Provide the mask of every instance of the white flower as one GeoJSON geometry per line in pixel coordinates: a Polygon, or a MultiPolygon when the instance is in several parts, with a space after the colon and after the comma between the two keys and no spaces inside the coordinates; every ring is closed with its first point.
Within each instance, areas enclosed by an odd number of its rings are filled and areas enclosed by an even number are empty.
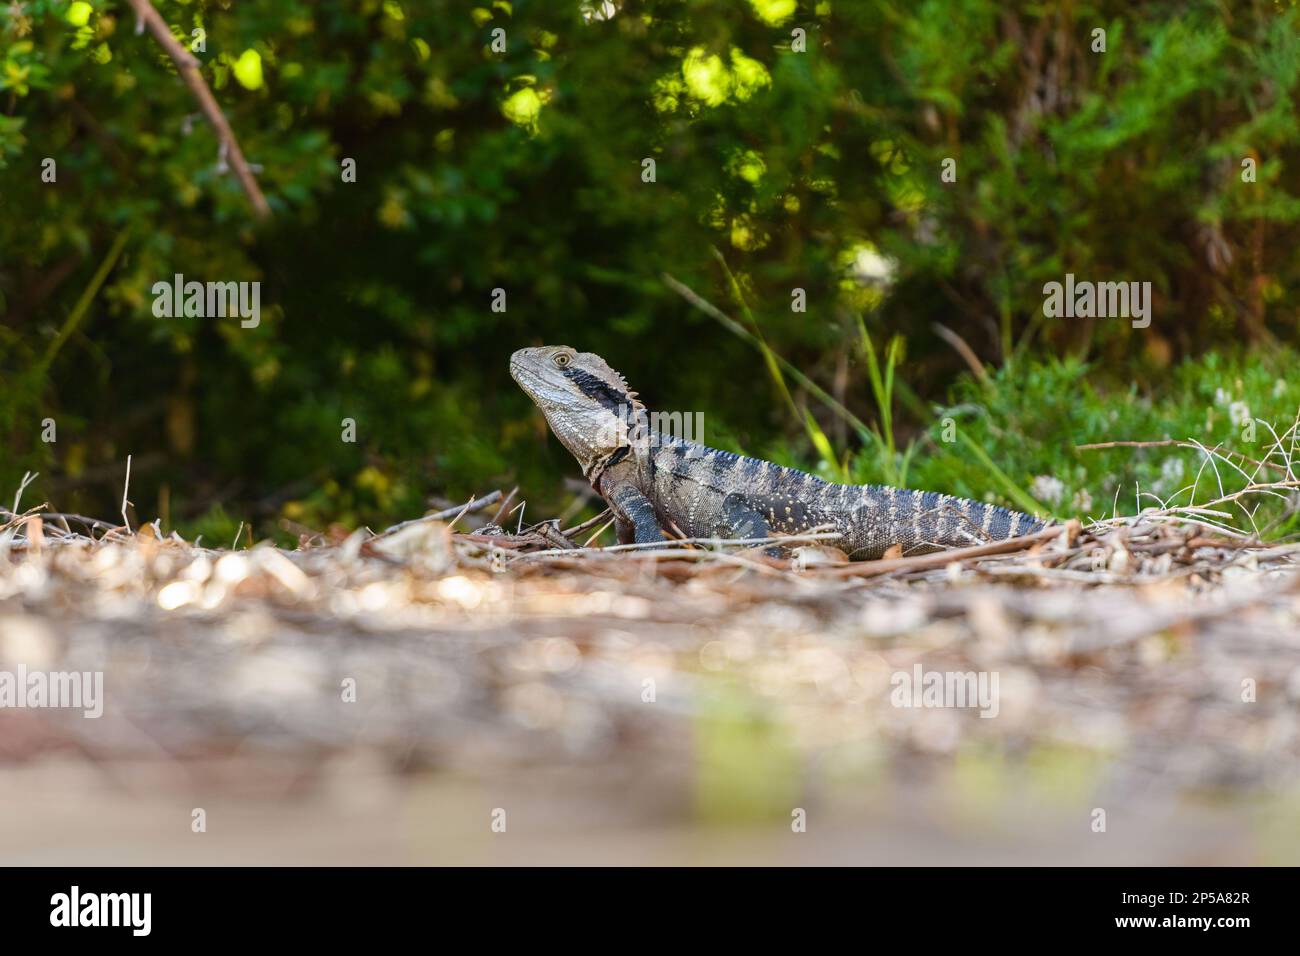
{"type": "Polygon", "coordinates": [[[1249,408],[1247,404],[1240,401],[1232,403],[1229,407],[1229,417],[1234,426],[1239,426],[1250,420],[1252,416],[1249,408]]]}
{"type": "Polygon", "coordinates": [[[1035,476],[1031,485],[1031,494],[1040,501],[1053,505],[1058,505],[1064,496],[1065,486],[1061,480],[1053,476],[1035,476]]]}
{"type": "Polygon", "coordinates": [[[892,259],[881,255],[871,246],[864,244],[857,247],[854,253],[851,269],[854,278],[865,284],[887,286],[891,284],[897,271],[897,263],[892,259]]]}
{"type": "Polygon", "coordinates": [[[1171,493],[1181,486],[1184,474],[1184,462],[1182,458],[1172,457],[1167,459],[1162,463],[1160,476],[1153,485],[1153,492],[1163,497],[1171,493]]]}

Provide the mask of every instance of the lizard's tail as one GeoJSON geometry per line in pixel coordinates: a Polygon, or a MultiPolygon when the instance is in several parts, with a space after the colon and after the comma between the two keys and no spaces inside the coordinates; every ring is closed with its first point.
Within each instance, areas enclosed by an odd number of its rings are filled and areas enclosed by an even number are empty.
{"type": "Polygon", "coordinates": [[[928,532],[933,536],[930,540],[944,547],[962,547],[993,541],[999,541],[1039,532],[1056,522],[993,505],[966,499],[950,500],[948,508],[930,508],[923,522],[923,537],[928,532]],[[948,513],[955,509],[956,515],[948,513]]]}
{"type": "Polygon", "coordinates": [[[1035,533],[1057,523],[994,505],[932,492],[869,486],[869,491],[881,504],[868,511],[864,531],[858,539],[862,544],[849,555],[855,560],[880,558],[891,546],[901,546],[904,557],[948,549],[975,546],[1035,533]]]}

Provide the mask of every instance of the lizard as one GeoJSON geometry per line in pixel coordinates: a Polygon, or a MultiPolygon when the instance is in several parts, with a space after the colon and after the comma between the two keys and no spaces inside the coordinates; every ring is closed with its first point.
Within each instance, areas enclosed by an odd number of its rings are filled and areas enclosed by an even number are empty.
{"type": "Polygon", "coordinates": [[[650,415],[624,378],[595,353],[581,353],[567,346],[544,346],[517,350],[510,359],[510,374],[542,412],[554,434],[580,464],[585,478],[610,508],[620,544],[662,543],[671,537],[769,540],[826,526],[840,535],[833,543],[852,560],[872,560],[900,552],[905,556],[1006,539],[1043,530],[1053,522],[1006,508],[939,493],[873,485],[837,484],[792,468],[722,450],[649,428],[650,415]]]}

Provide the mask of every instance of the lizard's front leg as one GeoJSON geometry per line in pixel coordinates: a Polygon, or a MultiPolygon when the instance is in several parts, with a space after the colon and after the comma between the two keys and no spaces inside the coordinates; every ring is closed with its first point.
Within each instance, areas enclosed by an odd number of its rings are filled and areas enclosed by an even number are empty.
{"type": "Polygon", "coordinates": [[[664,533],[649,499],[631,482],[616,484],[605,496],[614,514],[617,534],[620,543],[650,544],[664,542],[664,533]]]}

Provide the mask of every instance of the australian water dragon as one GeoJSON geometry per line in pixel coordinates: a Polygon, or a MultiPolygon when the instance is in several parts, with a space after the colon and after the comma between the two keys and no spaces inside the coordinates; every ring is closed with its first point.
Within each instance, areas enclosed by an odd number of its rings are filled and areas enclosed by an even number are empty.
{"type": "Polygon", "coordinates": [[[511,357],[511,374],[544,414],[553,432],[581,464],[584,474],[612,510],[620,543],[655,543],[668,537],[760,539],[827,526],[841,536],[832,543],[855,560],[879,558],[895,544],[906,555],[1001,540],[1042,530],[1049,523],[1029,515],[950,495],[873,485],[834,484],[797,470],[719,450],[650,429],[648,414],[624,379],[597,355],[559,346],[521,349],[511,357]]]}

